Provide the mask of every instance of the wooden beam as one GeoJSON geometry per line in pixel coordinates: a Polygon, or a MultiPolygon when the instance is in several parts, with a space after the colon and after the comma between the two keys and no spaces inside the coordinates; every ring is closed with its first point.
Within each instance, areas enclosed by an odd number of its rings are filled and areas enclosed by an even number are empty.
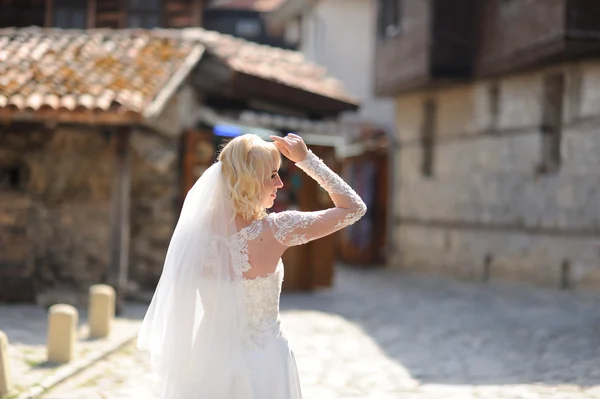
{"type": "Polygon", "coordinates": [[[126,0],[119,0],[118,5],[119,3],[119,11],[118,9],[119,20],[118,22],[121,29],[127,28],[128,24],[128,6],[129,2],[126,0]]]}
{"type": "Polygon", "coordinates": [[[44,23],[45,27],[51,27],[53,23],[53,0],[46,0],[45,2],[45,6],[44,23]]]}
{"type": "Polygon", "coordinates": [[[15,109],[0,108],[0,120],[9,121],[50,121],[60,123],[71,123],[101,125],[127,125],[143,123],[143,118],[141,114],[133,112],[119,113],[86,111],[52,110],[54,109],[33,111],[23,111],[15,109]]]}
{"type": "Polygon", "coordinates": [[[96,0],[88,0],[87,3],[87,27],[88,29],[92,29],[96,27],[96,15],[97,7],[96,0]]]}
{"type": "Polygon", "coordinates": [[[192,26],[196,26],[198,27],[203,26],[202,15],[203,17],[203,12],[204,0],[192,0],[192,26]]]}
{"type": "Polygon", "coordinates": [[[131,149],[130,142],[131,130],[127,127],[112,130],[112,140],[114,156],[114,173],[111,206],[110,229],[110,261],[108,273],[108,283],[115,289],[117,297],[117,313],[122,312],[124,297],[128,281],[130,234],[130,213],[131,191],[131,149]]]}

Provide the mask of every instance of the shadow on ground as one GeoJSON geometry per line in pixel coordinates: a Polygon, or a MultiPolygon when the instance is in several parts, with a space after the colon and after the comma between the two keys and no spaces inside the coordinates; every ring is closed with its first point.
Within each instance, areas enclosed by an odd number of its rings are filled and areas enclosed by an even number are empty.
{"type": "Polygon", "coordinates": [[[392,360],[400,364],[416,379],[425,384],[492,385],[540,383],[550,385],[574,384],[584,387],[600,384],[600,298],[513,284],[475,284],[459,282],[444,277],[406,275],[390,270],[361,270],[341,266],[337,268],[336,285],[333,289],[307,294],[284,294],[282,298],[282,310],[315,310],[340,316],[362,328],[392,360]]]}

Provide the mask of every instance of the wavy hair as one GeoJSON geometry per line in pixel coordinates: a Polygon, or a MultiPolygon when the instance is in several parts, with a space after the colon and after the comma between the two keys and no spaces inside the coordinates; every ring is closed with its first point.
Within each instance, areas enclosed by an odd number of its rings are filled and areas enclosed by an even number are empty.
{"type": "Polygon", "coordinates": [[[222,163],[222,170],[231,199],[234,213],[247,220],[255,220],[266,216],[266,210],[260,203],[261,190],[270,177],[273,170],[278,170],[281,163],[280,153],[273,143],[266,142],[258,136],[253,134],[246,134],[234,138],[223,147],[218,158],[222,163]]]}

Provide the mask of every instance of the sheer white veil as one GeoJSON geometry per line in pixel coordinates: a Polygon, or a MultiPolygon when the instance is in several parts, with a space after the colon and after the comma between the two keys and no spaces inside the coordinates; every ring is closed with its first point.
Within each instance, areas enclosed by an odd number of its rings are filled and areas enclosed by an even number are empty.
{"type": "Polygon", "coordinates": [[[246,315],[241,270],[237,270],[232,261],[229,244],[231,236],[236,233],[233,210],[222,174],[222,162],[216,162],[202,175],[187,194],[180,217],[169,245],[162,274],[138,336],[138,348],[149,351],[154,370],[160,375],[162,383],[162,399],[210,398],[215,399],[238,397],[236,392],[251,392],[246,388],[248,376],[240,354],[246,315]]]}

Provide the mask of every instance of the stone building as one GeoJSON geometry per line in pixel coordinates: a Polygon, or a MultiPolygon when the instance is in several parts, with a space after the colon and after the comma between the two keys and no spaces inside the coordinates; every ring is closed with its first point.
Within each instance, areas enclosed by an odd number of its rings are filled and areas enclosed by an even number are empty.
{"type": "Polygon", "coordinates": [[[394,243],[392,264],[402,269],[452,275],[480,281],[501,280],[523,281],[563,289],[600,289],[600,60],[596,55],[600,47],[600,4],[596,2],[558,0],[503,1],[461,1],[419,0],[406,2],[379,0],[376,85],[378,94],[395,98],[396,104],[396,130],[399,144],[395,151],[394,243]]]}
{"type": "MultiPolygon", "coordinates": [[[[0,30],[0,300],[21,300],[49,304],[57,300],[78,303],[91,283],[108,282],[116,286],[121,293],[136,287],[153,288],[160,275],[168,243],[177,219],[183,196],[200,171],[186,160],[197,160],[202,148],[187,145],[191,136],[210,131],[214,123],[235,118],[241,112],[262,112],[276,107],[284,121],[286,112],[292,112],[296,119],[309,115],[314,120],[334,117],[337,113],[358,107],[339,84],[316,65],[307,62],[298,54],[255,44],[198,28],[186,30],[77,30],[17,28],[0,30]],[[217,121],[210,120],[208,114],[217,115],[217,121]]],[[[205,162],[211,163],[214,153],[209,151],[205,162]]]]}

